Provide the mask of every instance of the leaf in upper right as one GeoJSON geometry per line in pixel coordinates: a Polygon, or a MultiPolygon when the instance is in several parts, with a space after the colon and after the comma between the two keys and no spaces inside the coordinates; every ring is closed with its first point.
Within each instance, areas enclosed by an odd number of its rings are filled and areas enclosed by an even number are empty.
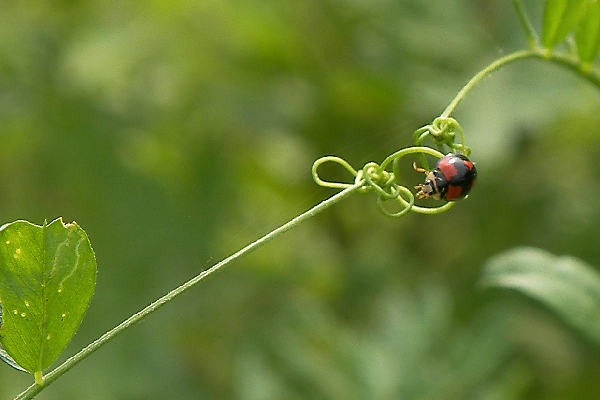
{"type": "Polygon", "coordinates": [[[545,6],[544,11],[542,31],[542,45],[546,48],[551,49],[564,40],[569,33],[572,32],[585,15],[588,4],[591,0],[547,0],[545,6]]]}
{"type": "Polygon", "coordinates": [[[597,56],[600,49],[600,0],[590,0],[587,5],[586,12],[577,29],[575,37],[579,56],[582,62],[588,64],[592,63],[597,56]]]}

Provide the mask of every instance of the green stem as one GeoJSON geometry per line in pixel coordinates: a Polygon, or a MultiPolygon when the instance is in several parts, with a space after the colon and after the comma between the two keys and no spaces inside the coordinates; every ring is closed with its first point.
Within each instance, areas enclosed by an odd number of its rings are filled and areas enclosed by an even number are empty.
{"type": "Polygon", "coordinates": [[[521,60],[531,58],[535,58],[549,61],[564,67],[568,68],[594,85],[600,88],[600,74],[598,70],[592,69],[585,65],[577,58],[561,54],[555,53],[549,50],[540,48],[534,48],[534,49],[518,51],[510,54],[495,61],[475,75],[458,93],[446,108],[440,116],[440,118],[448,118],[460,102],[473,87],[493,72],[508,64],[521,60]]]}
{"type": "Polygon", "coordinates": [[[103,335],[43,377],[39,382],[32,385],[16,397],[15,400],[22,400],[31,399],[47,386],[74,366],[122,332],[172,300],[224,266],[235,260],[244,256],[317,214],[352,194],[364,184],[364,180],[341,191],[335,195],[317,205],[255,241],[201,273],[152,303],[103,335]]]}
{"type": "Polygon", "coordinates": [[[535,31],[526,13],[525,8],[520,0],[513,0],[513,6],[515,10],[523,29],[528,39],[528,44],[531,49],[535,48],[538,44],[538,39],[535,31]]]}

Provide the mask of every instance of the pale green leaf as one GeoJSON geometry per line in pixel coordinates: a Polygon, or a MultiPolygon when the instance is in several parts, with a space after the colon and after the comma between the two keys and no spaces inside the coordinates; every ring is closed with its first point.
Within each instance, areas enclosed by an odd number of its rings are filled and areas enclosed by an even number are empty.
{"type": "Polygon", "coordinates": [[[588,5],[587,10],[576,32],[576,40],[579,57],[584,63],[591,63],[596,57],[600,48],[600,0],[591,0],[588,5]]]}
{"type": "Polygon", "coordinates": [[[600,273],[582,261],[574,257],[566,256],[556,256],[546,251],[534,248],[518,248],[501,253],[489,260],[485,265],[482,283],[486,286],[514,289],[540,302],[552,310],[569,325],[583,333],[587,337],[596,343],[600,345],[600,273]]]}
{"type": "Polygon", "coordinates": [[[542,44],[547,48],[552,48],[562,41],[577,25],[585,13],[588,0],[547,0],[544,10],[542,33],[542,44]]]}
{"type": "MultiPolygon", "coordinates": [[[[10,356],[2,347],[0,344],[0,360],[4,361],[6,363],[16,369],[27,372],[27,371],[20,367],[10,356]]],[[[0,305],[0,327],[2,323],[2,310],[0,305]]]]}
{"type": "Polygon", "coordinates": [[[55,360],[73,336],[83,317],[91,299],[95,285],[96,271],[95,257],[87,236],[76,223],[64,224],[60,218],[51,223],[40,226],[24,221],[17,221],[3,226],[0,230],[0,303],[3,312],[0,330],[0,342],[9,357],[19,366],[29,372],[39,374],[55,360]]]}

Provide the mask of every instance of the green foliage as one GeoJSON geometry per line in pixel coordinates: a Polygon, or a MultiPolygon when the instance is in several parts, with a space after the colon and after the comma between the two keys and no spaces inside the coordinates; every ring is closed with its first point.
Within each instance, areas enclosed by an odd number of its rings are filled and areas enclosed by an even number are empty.
{"type": "Polygon", "coordinates": [[[0,301],[3,311],[0,338],[1,344],[17,365],[31,373],[39,374],[53,363],[71,339],[80,324],[93,294],[96,276],[96,264],[94,254],[86,234],[76,223],[64,224],[60,218],[48,224],[38,226],[25,221],[17,221],[3,226],[0,232],[0,301]]]}
{"type": "Polygon", "coordinates": [[[588,0],[547,0],[544,11],[542,35],[542,42],[543,46],[549,49],[553,48],[565,38],[577,25],[585,14],[588,0]]]}
{"type": "Polygon", "coordinates": [[[591,63],[596,57],[600,48],[600,1],[596,0],[590,0],[583,19],[576,32],[576,41],[579,57],[585,63],[591,63]]]}
{"type": "MultiPolygon", "coordinates": [[[[581,62],[588,64],[593,62],[600,49],[600,2],[596,0],[548,0],[545,5],[542,32],[542,45],[548,49],[552,49],[560,43],[571,33],[575,30],[575,42],[577,46],[577,53],[581,62]]],[[[526,22],[525,12],[520,3],[515,2],[525,30],[531,41],[532,37],[530,25],[526,22]]]]}
{"type": "Polygon", "coordinates": [[[548,252],[540,249],[524,247],[512,249],[499,254],[488,261],[485,266],[482,280],[482,284],[486,286],[513,289],[521,292],[539,301],[551,309],[557,314],[568,324],[577,329],[596,344],[600,346],[600,274],[593,268],[586,263],[574,257],[564,256],[555,256],[548,252]]]}
{"type": "MultiPolygon", "coordinates": [[[[240,385],[246,388],[250,398],[266,400],[312,398],[357,400],[372,399],[399,399],[408,400],[431,399],[461,399],[461,393],[486,392],[489,399],[506,399],[506,383],[510,384],[511,396],[519,396],[529,379],[520,374],[520,366],[516,364],[503,365],[510,351],[510,345],[504,339],[509,326],[507,318],[489,318],[489,313],[483,313],[467,323],[459,326],[452,326],[452,316],[456,311],[448,292],[441,287],[419,287],[413,294],[407,287],[403,293],[382,293],[377,296],[374,305],[375,314],[369,327],[353,330],[347,322],[331,313],[324,305],[299,295],[296,303],[269,322],[270,329],[264,330],[256,341],[248,341],[247,350],[242,353],[239,367],[240,385]],[[294,374],[281,374],[282,369],[294,374]]],[[[485,311],[495,315],[507,316],[502,308],[492,307],[485,311]]]]}

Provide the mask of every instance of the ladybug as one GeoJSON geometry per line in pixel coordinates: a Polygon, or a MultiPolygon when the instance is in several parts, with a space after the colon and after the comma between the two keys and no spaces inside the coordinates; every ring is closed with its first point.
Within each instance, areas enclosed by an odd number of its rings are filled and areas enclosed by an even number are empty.
{"type": "Polygon", "coordinates": [[[426,198],[430,197],[437,200],[455,201],[465,197],[475,184],[477,173],[475,166],[467,157],[461,154],[456,154],[450,153],[439,159],[432,171],[428,171],[422,168],[417,167],[416,163],[412,163],[415,170],[426,174],[425,182],[414,187],[419,190],[416,195],[418,199],[426,198]]]}

